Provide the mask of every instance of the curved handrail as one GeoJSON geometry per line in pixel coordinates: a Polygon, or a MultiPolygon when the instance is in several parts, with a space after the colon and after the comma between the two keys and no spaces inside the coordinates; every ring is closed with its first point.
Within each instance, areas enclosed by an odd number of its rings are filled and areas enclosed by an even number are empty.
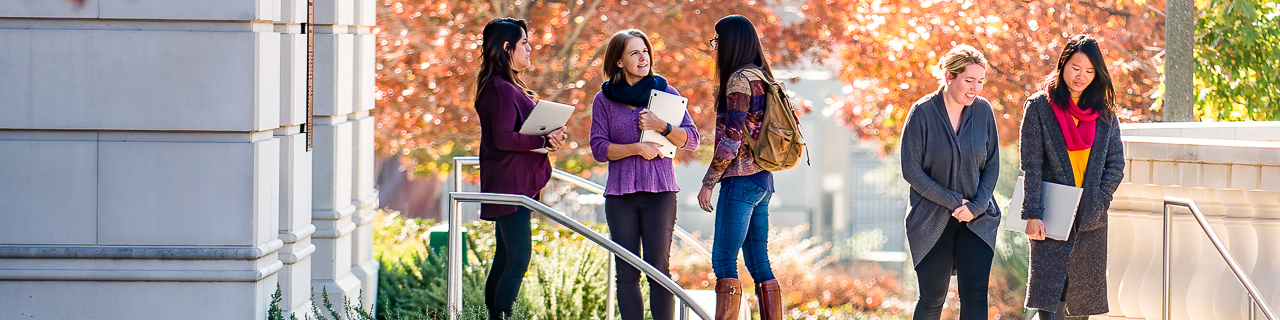
{"type": "MultiPolygon", "coordinates": [[[[1163,308],[1162,319],[1170,319],[1171,295],[1170,289],[1171,265],[1170,245],[1172,231],[1171,206],[1187,207],[1195,219],[1217,251],[1221,255],[1228,266],[1250,295],[1251,305],[1257,305],[1262,311],[1265,317],[1270,320],[1277,320],[1276,316],[1253,282],[1236,261],[1211,227],[1202,213],[1199,209],[1194,200],[1182,198],[1166,196],[1163,203],[1163,289],[1162,296],[1163,308]]],[[[1248,319],[1254,319],[1254,308],[1250,305],[1248,319]]]]}
{"type": "MultiPolygon", "coordinates": [[[[710,315],[687,294],[678,284],[642,259],[608,238],[596,232],[585,225],[542,203],[527,197],[518,195],[469,192],[450,192],[451,199],[458,202],[474,202],[524,206],[576,232],[606,249],[619,258],[635,267],[679,298],[686,308],[691,308],[701,319],[713,319],[710,315]]],[[[455,274],[461,279],[461,235],[459,231],[460,223],[455,223],[457,219],[450,219],[449,228],[449,251],[448,268],[450,293],[456,290],[460,297],[461,281],[452,281],[455,274]]],[[[461,305],[461,301],[449,300],[450,318],[454,318],[461,305]]]]}
{"type": "Polygon", "coordinates": [[[709,247],[699,239],[678,225],[674,225],[674,230],[673,234],[691,246],[694,250],[694,251],[708,260],[712,260],[712,255],[709,247]]]}
{"type": "MultiPolygon", "coordinates": [[[[588,191],[602,196],[605,192],[605,187],[595,182],[567,172],[559,169],[553,169],[552,178],[561,180],[588,191]]],[[[708,246],[679,225],[675,225],[673,235],[685,242],[690,244],[696,253],[709,260],[711,259],[711,251],[708,246]]],[[[460,175],[460,170],[461,166],[479,165],[479,158],[475,156],[461,156],[454,157],[455,177],[460,175]]],[[[461,188],[461,180],[455,179],[455,186],[454,191],[459,191],[461,188]]]]}

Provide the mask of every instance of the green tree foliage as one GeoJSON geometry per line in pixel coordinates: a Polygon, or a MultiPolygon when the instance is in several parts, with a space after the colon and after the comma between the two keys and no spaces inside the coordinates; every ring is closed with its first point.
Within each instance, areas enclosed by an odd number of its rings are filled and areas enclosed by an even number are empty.
{"type": "Polygon", "coordinates": [[[1194,53],[1195,57],[1196,116],[1201,119],[1228,120],[1280,120],[1280,39],[1280,2],[1264,0],[1197,0],[1195,4],[1198,12],[1194,53]]]}

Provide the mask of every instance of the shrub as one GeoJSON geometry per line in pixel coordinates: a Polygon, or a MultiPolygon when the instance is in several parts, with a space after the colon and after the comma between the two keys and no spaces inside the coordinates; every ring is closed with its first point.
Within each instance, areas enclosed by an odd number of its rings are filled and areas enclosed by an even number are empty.
{"type": "MultiPolygon", "coordinates": [[[[425,234],[432,222],[413,219],[404,219],[394,212],[383,212],[375,223],[374,253],[381,266],[378,280],[377,319],[431,318],[443,312],[447,301],[447,265],[445,252],[430,252],[425,234]]],[[[466,227],[473,232],[464,240],[470,242],[464,255],[469,254],[468,260],[472,262],[465,266],[463,272],[463,310],[483,310],[483,288],[488,269],[488,260],[474,258],[481,255],[474,245],[476,234],[484,232],[485,225],[474,223],[466,227]]]]}
{"type": "MultiPolygon", "coordinates": [[[[607,301],[607,280],[608,252],[567,228],[534,219],[532,223],[533,254],[530,267],[522,286],[513,319],[534,319],[547,320],[600,318],[604,313],[607,301]]],[[[380,213],[375,229],[375,256],[380,262],[377,319],[433,319],[445,315],[447,270],[445,253],[431,251],[426,232],[435,222],[403,218],[393,212],[380,213]]],[[[492,259],[495,243],[493,223],[478,221],[464,225],[468,230],[465,254],[468,261],[463,273],[464,310],[480,317],[486,314],[484,307],[484,286],[492,259]]],[[[604,231],[604,225],[592,225],[593,230],[604,231]]]]}

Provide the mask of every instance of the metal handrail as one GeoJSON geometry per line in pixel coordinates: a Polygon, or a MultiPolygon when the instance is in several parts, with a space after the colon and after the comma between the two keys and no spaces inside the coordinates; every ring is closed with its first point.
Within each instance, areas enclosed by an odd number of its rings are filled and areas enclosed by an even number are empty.
{"type": "MultiPolygon", "coordinates": [[[[606,188],[598,183],[553,167],[552,177],[571,184],[577,187],[598,195],[604,195],[606,188]]],[[[711,249],[688,231],[678,225],[673,225],[673,235],[688,244],[700,255],[709,260],[712,259],[711,249]]],[[[454,158],[453,174],[454,178],[454,191],[461,191],[463,184],[461,178],[462,166],[478,166],[480,162],[478,156],[459,156],[454,158]]],[[[616,298],[613,281],[608,281],[608,294],[606,312],[606,319],[613,319],[616,298]]],[[[451,290],[447,297],[451,306],[455,301],[461,304],[461,293],[460,288],[456,295],[451,290]]],[[[609,279],[615,278],[615,259],[609,259],[608,264],[609,279]]],[[[460,204],[451,200],[453,211],[456,212],[461,210],[460,204]]],[[[683,318],[687,313],[687,309],[680,309],[683,318]]],[[[450,220],[450,226],[454,219],[451,213],[450,220]]]]}
{"type": "Polygon", "coordinates": [[[1248,319],[1255,319],[1254,304],[1261,309],[1265,317],[1269,320],[1277,320],[1276,315],[1266,303],[1255,284],[1239,265],[1219,238],[1193,200],[1189,199],[1166,196],[1163,202],[1163,256],[1162,319],[1170,319],[1171,297],[1170,287],[1171,279],[1171,257],[1170,253],[1172,228],[1171,206],[1187,207],[1217,251],[1221,255],[1228,266],[1250,295],[1250,306],[1248,310],[1248,319]]]}
{"type": "MultiPolygon", "coordinates": [[[[458,203],[465,202],[473,202],[523,206],[565,226],[608,250],[613,254],[646,274],[651,281],[655,281],[681,299],[682,307],[692,309],[701,319],[712,319],[711,315],[695,302],[678,284],[642,259],[600,233],[596,232],[585,225],[542,203],[522,195],[500,194],[472,192],[450,192],[450,199],[458,203]]],[[[448,288],[450,296],[449,303],[449,319],[457,319],[457,312],[461,310],[461,261],[462,257],[460,225],[455,212],[451,212],[448,235],[449,241],[448,273],[449,277],[448,288]],[[459,297],[456,301],[452,298],[455,291],[459,297]]],[[[687,319],[687,313],[681,312],[681,319],[687,319]]]]}
{"type": "Polygon", "coordinates": [[[712,255],[709,247],[699,239],[678,225],[674,225],[674,230],[673,234],[691,246],[694,250],[694,251],[708,260],[712,260],[712,255]]]}
{"type": "MultiPolygon", "coordinates": [[[[598,195],[603,195],[605,192],[605,187],[595,182],[567,172],[559,169],[553,169],[552,178],[561,180],[598,195]]],[[[711,259],[711,252],[708,246],[679,225],[675,225],[673,234],[681,240],[692,245],[694,251],[708,259],[711,259]]],[[[459,177],[461,173],[461,167],[479,165],[479,157],[473,156],[462,156],[454,158],[454,176],[459,177]]],[[[454,191],[461,191],[461,180],[455,178],[455,186],[454,191]]]]}

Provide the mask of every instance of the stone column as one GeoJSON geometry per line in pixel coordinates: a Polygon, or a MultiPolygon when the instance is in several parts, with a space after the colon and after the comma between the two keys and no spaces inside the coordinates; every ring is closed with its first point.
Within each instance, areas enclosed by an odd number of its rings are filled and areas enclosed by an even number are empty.
{"type": "Polygon", "coordinates": [[[317,250],[313,260],[312,277],[312,298],[320,301],[320,290],[326,290],[332,302],[339,304],[345,299],[355,302],[362,299],[360,292],[365,291],[360,277],[353,273],[353,256],[359,245],[368,245],[356,242],[358,222],[363,222],[364,217],[356,215],[360,199],[355,199],[353,180],[357,171],[355,136],[358,122],[367,112],[355,110],[357,74],[356,69],[356,33],[362,28],[356,25],[355,0],[315,0],[314,5],[314,33],[313,154],[313,181],[312,218],[317,230],[313,238],[317,250]]]}
{"type": "Polygon", "coordinates": [[[373,109],[375,92],[374,75],[375,50],[374,43],[375,37],[372,33],[372,27],[376,22],[376,9],[374,0],[352,0],[354,3],[355,27],[349,30],[353,39],[353,66],[354,70],[352,104],[354,113],[349,117],[353,127],[353,149],[352,204],[357,208],[353,221],[357,227],[353,233],[352,272],[361,282],[363,308],[371,309],[374,305],[377,288],[377,274],[379,265],[372,253],[373,241],[373,221],[377,218],[378,195],[374,187],[375,176],[374,167],[374,119],[369,113],[373,109]]]}
{"type": "Polygon", "coordinates": [[[281,35],[280,128],[275,130],[275,136],[281,140],[281,151],[279,235],[285,246],[280,252],[280,260],[285,264],[281,274],[282,299],[280,307],[286,311],[285,318],[296,314],[300,318],[309,313],[312,304],[311,295],[311,256],[316,250],[311,238],[317,228],[311,223],[312,167],[312,154],[307,145],[307,134],[305,126],[307,119],[307,36],[302,28],[307,18],[307,0],[280,0],[280,15],[274,27],[281,35]]]}
{"type": "Polygon", "coordinates": [[[281,35],[276,29],[278,1],[87,1],[79,8],[63,1],[5,1],[0,7],[0,140],[0,269],[0,318],[85,319],[264,319],[282,268],[280,230],[295,230],[281,225],[282,165],[289,166],[281,147],[289,129],[281,130],[281,35]]]}

